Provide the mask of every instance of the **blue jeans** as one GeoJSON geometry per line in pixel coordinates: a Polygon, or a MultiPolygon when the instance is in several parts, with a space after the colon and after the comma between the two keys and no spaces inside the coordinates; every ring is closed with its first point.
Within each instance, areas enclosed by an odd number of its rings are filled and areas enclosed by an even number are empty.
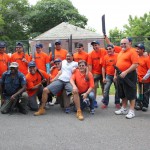
{"type": "MultiPolygon", "coordinates": [[[[88,97],[86,98],[88,98],[90,102],[90,107],[89,105],[90,109],[94,109],[94,105],[95,95],[93,91],[91,91],[88,95],[88,97]]],[[[79,95],[80,99],[80,103],[81,109],[82,110],[87,107],[87,106],[85,102],[83,102],[82,94],[79,95]]]]}
{"type": "Polygon", "coordinates": [[[120,104],[120,98],[118,96],[117,92],[117,88],[116,84],[113,80],[114,76],[110,75],[106,75],[106,79],[107,81],[105,85],[104,86],[104,98],[103,103],[106,105],[110,104],[109,103],[109,93],[111,84],[114,83],[115,89],[115,104],[120,104]]]}

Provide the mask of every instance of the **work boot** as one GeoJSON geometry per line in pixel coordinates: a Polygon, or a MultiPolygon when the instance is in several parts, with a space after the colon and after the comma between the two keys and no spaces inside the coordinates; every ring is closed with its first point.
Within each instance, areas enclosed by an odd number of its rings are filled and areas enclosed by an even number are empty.
{"type": "Polygon", "coordinates": [[[81,110],[77,110],[77,111],[76,115],[79,120],[83,120],[84,118],[81,110]]]}
{"type": "Polygon", "coordinates": [[[44,108],[40,107],[38,111],[34,113],[34,116],[44,115],[45,113],[46,112],[44,108]]]}

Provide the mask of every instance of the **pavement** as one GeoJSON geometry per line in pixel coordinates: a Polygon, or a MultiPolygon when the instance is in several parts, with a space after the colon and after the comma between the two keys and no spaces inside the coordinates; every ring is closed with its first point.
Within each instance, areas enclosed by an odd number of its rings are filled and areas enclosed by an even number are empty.
{"type": "Polygon", "coordinates": [[[0,150],[105,150],[148,150],[150,146],[150,136],[149,132],[150,128],[150,109],[146,112],[138,111],[135,112],[136,114],[135,118],[131,119],[126,119],[125,116],[119,115],[119,116],[114,114],[115,108],[114,101],[114,97],[110,95],[110,103],[107,109],[103,110],[100,108],[101,102],[101,98],[100,95],[97,99],[99,106],[96,110],[95,115],[91,115],[86,109],[83,113],[84,115],[84,121],[79,121],[72,110],[70,114],[65,114],[63,109],[59,105],[51,106],[49,110],[47,110],[45,115],[41,116],[33,116],[34,112],[30,112],[26,115],[15,113],[11,115],[5,114],[0,114],[0,150]]]}

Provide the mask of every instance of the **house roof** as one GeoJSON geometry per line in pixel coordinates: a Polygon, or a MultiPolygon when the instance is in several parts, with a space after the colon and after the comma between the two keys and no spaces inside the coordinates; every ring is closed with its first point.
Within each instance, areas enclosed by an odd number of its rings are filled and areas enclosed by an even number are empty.
{"type": "Polygon", "coordinates": [[[65,22],[62,22],[62,23],[56,26],[40,35],[33,39],[34,40],[45,40],[62,39],[68,39],[72,33],[72,39],[85,39],[92,38],[96,39],[98,38],[102,38],[102,35],[99,34],[95,32],[89,31],[89,30],[78,27],[65,22]]]}

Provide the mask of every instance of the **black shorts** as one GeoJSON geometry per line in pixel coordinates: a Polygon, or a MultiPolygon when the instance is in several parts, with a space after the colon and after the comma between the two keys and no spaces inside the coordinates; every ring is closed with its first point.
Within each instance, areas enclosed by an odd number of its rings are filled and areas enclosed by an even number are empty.
{"type": "Polygon", "coordinates": [[[136,71],[132,71],[132,72],[127,74],[126,77],[126,79],[127,77],[129,81],[130,80],[134,86],[135,87],[131,87],[127,82],[128,81],[124,81],[126,80],[119,77],[117,79],[117,91],[119,98],[127,98],[128,100],[132,100],[136,99],[136,95],[137,91],[136,93],[137,89],[136,86],[137,80],[137,76],[136,71]]]}

